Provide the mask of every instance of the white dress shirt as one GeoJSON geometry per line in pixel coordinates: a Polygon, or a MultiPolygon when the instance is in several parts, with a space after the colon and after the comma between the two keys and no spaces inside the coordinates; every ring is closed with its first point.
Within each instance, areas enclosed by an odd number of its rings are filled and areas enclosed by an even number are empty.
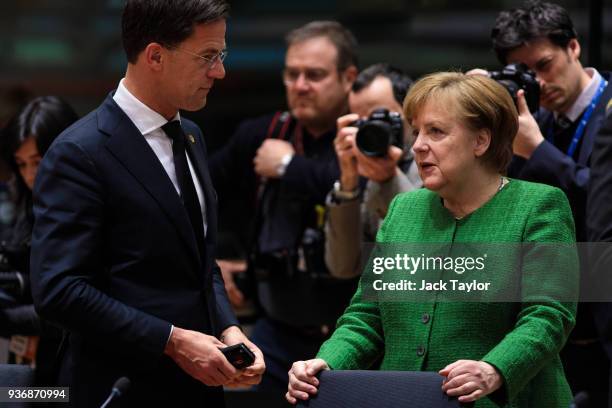
{"type": "MultiPolygon", "coordinates": [[[[124,84],[124,79],[122,79],[113,97],[115,101],[137,128],[143,136],[159,160],[179,195],[180,195],[180,187],[176,175],[174,164],[172,149],[172,139],[160,128],[168,122],[164,117],[144,104],[128,91],[124,84]]],[[[204,234],[206,235],[207,227],[204,195],[200,184],[190,159],[185,151],[188,164],[202,212],[202,217],[204,224],[204,234]]],[[[180,120],[180,116],[178,112],[173,120],[180,120]]]]}
{"type": "MultiPolygon", "coordinates": [[[[603,80],[602,75],[594,68],[588,67],[584,69],[591,78],[589,83],[581,93],[572,106],[568,110],[565,115],[571,122],[575,122],[589,106],[600,85],[600,81],[603,80]]],[[[554,112],[555,120],[558,116],[558,112],[554,112]]]]}

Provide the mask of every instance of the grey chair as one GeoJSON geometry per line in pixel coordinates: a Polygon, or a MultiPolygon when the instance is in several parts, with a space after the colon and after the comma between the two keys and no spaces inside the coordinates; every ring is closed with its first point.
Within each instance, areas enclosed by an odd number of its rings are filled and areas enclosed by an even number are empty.
{"type": "Polygon", "coordinates": [[[320,383],[317,395],[305,402],[300,401],[297,407],[322,408],[400,408],[404,407],[417,408],[454,408],[463,407],[456,398],[450,398],[443,393],[441,389],[443,378],[435,372],[383,371],[368,371],[356,370],[350,371],[332,370],[321,372],[319,377],[320,383]]]}

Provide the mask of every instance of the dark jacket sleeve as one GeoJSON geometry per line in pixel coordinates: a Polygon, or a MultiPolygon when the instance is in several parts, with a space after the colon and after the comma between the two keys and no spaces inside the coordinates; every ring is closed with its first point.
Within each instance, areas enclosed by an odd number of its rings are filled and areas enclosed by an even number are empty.
{"type": "Polygon", "coordinates": [[[599,133],[595,139],[592,157],[592,176],[588,188],[587,209],[588,213],[587,222],[588,240],[594,242],[612,242],[612,201],[612,113],[606,119],[599,133]]]}
{"type": "Polygon", "coordinates": [[[265,139],[267,126],[266,124],[272,119],[265,117],[252,120],[248,120],[241,123],[235,132],[223,147],[210,155],[208,163],[211,176],[214,185],[217,190],[221,189],[225,186],[230,186],[234,185],[242,178],[246,176],[250,178],[253,174],[253,163],[257,150],[265,139]]]}
{"type": "Polygon", "coordinates": [[[79,144],[63,140],[54,144],[46,154],[38,170],[34,191],[34,206],[35,222],[32,239],[31,270],[31,282],[35,307],[42,317],[56,322],[71,331],[94,338],[101,338],[105,347],[120,347],[138,355],[162,355],[170,333],[170,323],[129,306],[107,295],[97,288],[104,284],[103,277],[109,271],[104,271],[103,245],[104,201],[104,183],[97,171],[94,162],[79,144]]]}
{"type": "Polygon", "coordinates": [[[287,183],[291,184],[292,188],[301,193],[307,194],[319,202],[324,202],[335,181],[339,179],[339,168],[335,157],[327,163],[323,164],[318,161],[298,155],[294,155],[286,170],[282,180],[287,183]]]}
{"type": "MultiPolygon", "coordinates": [[[[609,114],[595,140],[592,157],[592,175],[588,190],[587,205],[587,229],[588,241],[612,243],[612,114],[609,114]]],[[[589,283],[599,286],[603,291],[610,287],[609,273],[612,268],[612,244],[607,245],[591,245],[592,252],[589,257],[591,263],[589,283]]],[[[595,320],[608,356],[612,357],[612,303],[593,303],[593,311],[595,320]]],[[[606,296],[610,292],[602,294],[606,296]]]]}
{"type": "Polygon", "coordinates": [[[590,177],[590,168],[586,166],[576,163],[573,158],[569,157],[558,149],[548,141],[544,141],[534,152],[530,159],[525,164],[520,174],[520,178],[527,180],[531,180],[557,187],[564,191],[573,207],[577,205],[584,210],[587,187],[590,177]]]}
{"type": "Polygon", "coordinates": [[[214,260],[212,274],[213,272],[213,287],[215,295],[217,314],[216,318],[217,326],[214,334],[219,337],[225,329],[231,326],[239,326],[239,323],[234,313],[228,298],[223,278],[222,277],[220,269],[214,260]]]}

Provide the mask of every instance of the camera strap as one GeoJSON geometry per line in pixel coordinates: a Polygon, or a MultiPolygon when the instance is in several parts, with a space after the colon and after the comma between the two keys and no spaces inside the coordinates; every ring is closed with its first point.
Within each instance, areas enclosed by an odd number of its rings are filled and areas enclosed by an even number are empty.
{"type": "MultiPolygon", "coordinates": [[[[600,84],[587,109],[584,113],[574,134],[567,151],[567,156],[572,158],[585,132],[586,127],[608,83],[605,79],[601,78],[600,84]]],[[[553,140],[553,129],[551,125],[548,130],[548,139],[553,140]]]]}
{"type": "MultiPolygon", "coordinates": [[[[301,128],[292,117],[288,111],[277,111],[270,122],[264,141],[271,138],[274,139],[285,140],[291,143],[291,133],[298,130],[294,127],[301,128]]],[[[256,185],[255,189],[256,193],[255,202],[255,226],[249,247],[253,248],[256,244],[262,227],[264,208],[265,205],[264,200],[268,184],[267,180],[257,175],[256,178],[256,185]]]]}

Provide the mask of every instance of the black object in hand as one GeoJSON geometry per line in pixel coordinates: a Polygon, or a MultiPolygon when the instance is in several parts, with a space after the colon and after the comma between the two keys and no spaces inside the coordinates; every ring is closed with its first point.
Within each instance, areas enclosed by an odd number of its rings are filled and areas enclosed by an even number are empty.
{"type": "Polygon", "coordinates": [[[240,343],[221,349],[220,350],[225,356],[228,361],[237,369],[242,369],[247,367],[253,364],[255,360],[255,354],[243,343],[240,343]]]}

